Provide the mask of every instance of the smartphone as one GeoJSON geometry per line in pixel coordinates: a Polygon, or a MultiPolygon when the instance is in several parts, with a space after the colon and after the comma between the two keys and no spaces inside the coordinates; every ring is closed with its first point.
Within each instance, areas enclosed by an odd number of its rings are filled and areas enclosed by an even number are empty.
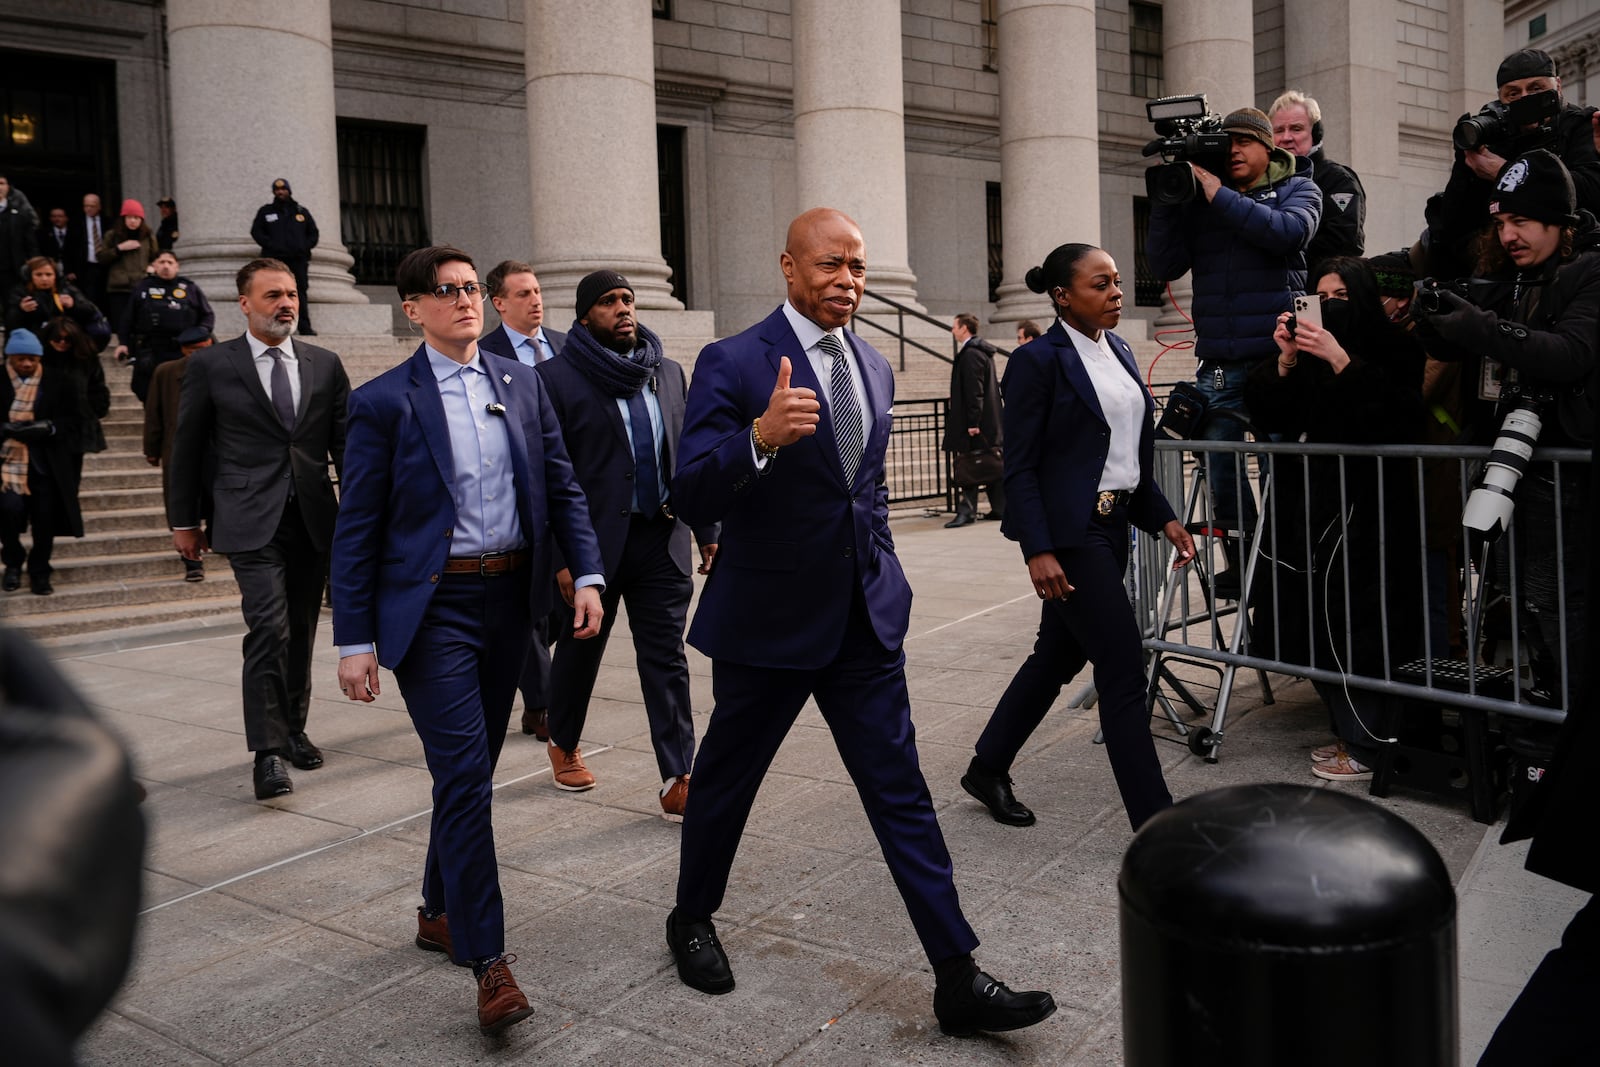
{"type": "Polygon", "coordinates": [[[1319,329],[1323,328],[1320,297],[1314,293],[1309,295],[1294,295],[1293,300],[1293,310],[1297,324],[1304,322],[1311,322],[1319,329]]]}

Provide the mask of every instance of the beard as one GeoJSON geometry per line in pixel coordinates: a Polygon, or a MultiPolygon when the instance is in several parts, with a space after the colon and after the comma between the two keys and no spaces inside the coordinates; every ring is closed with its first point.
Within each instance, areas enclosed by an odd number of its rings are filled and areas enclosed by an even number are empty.
{"type": "Polygon", "coordinates": [[[602,343],[606,347],[624,356],[631,356],[637,346],[637,335],[631,336],[613,335],[602,343]]]}
{"type": "Polygon", "coordinates": [[[259,337],[276,341],[287,339],[293,332],[295,328],[295,322],[280,322],[272,317],[249,315],[249,323],[251,331],[259,337]]]}

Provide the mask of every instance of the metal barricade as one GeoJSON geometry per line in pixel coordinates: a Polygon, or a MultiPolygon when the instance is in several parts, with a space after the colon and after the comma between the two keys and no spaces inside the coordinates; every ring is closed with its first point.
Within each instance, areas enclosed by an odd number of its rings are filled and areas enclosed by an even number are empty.
{"type": "Polygon", "coordinates": [[[953,508],[947,454],[941,450],[949,398],[896,400],[885,462],[885,473],[890,505],[921,501],[942,501],[946,509],[953,508]]]}

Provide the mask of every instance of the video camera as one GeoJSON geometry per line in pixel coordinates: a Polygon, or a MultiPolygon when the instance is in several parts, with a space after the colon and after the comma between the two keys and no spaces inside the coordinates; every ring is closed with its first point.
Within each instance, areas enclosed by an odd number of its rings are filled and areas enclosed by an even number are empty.
{"type": "Polygon", "coordinates": [[[1549,146],[1555,138],[1555,122],[1561,108],[1560,93],[1554,89],[1524,96],[1508,104],[1494,99],[1485,104],[1477,114],[1464,117],[1454,127],[1452,137],[1455,146],[1463,151],[1492,146],[1504,146],[1498,154],[1511,158],[1536,148],[1549,146]]]}
{"type": "Polygon", "coordinates": [[[1204,93],[1159,98],[1146,103],[1147,115],[1159,137],[1142,148],[1143,156],[1161,155],[1164,163],[1146,169],[1145,178],[1148,197],[1152,203],[1173,205],[1187,202],[1202,194],[1189,163],[1194,164],[1223,179],[1227,177],[1231,152],[1231,136],[1222,131],[1222,117],[1210,112],[1204,93]]]}

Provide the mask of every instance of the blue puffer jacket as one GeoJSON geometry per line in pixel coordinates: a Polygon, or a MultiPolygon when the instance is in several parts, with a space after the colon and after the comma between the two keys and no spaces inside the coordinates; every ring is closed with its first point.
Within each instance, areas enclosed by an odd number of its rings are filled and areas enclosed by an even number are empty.
{"type": "Polygon", "coordinates": [[[1151,267],[1160,278],[1170,282],[1193,270],[1193,316],[1197,332],[1196,355],[1201,361],[1251,361],[1275,355],[1278,350],[1272,338],[1278,314],[1291,308],[1293,294],[1304,291],[1306,280],[1305,250],[1318,227],[1322,208],[1321,194],[1311,177],[1311,161],[1274,147],[1264,181],[1245,194],[1224,185],[1208,203],[1203,196],[1182,205],[1153,205],[1146,250],[1151,267]]]}

